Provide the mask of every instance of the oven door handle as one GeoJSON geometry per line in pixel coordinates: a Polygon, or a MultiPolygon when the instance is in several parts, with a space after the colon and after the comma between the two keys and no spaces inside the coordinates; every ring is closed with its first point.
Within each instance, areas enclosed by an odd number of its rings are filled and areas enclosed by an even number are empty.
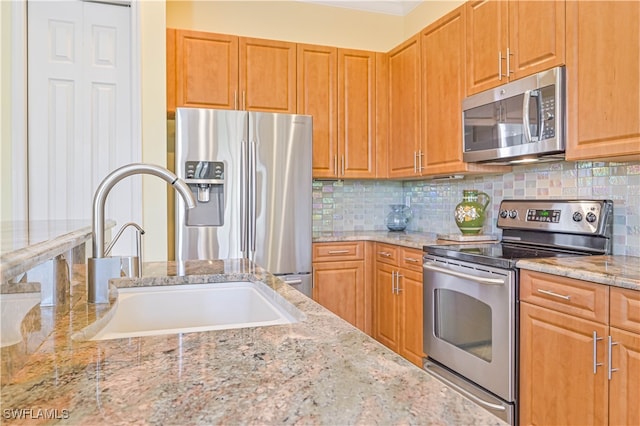
{"type": "Polygon", "coordinates": [[[465,279],[487,285],[505,285],[504,279],[497,279],[481,277],[475,276],[468,274],[451,270],[437,266],[430,262],[425,262],[423,266],[425,269],[443,273],[449,275],[465,279]]]}
{"type": "Polygon", "coordinates": [[[435,376],[440,380],[449,386],[453,388],[462,394],[478,404],[486,408],[499,412],[506,411],[506,409],[503,405],[494,404],[483,399],[465,389],[464,387],[460,386],[453,381],[435,371],[433,364],[428,362],[424,365],[424,369],[429,373],[435,376]]]}

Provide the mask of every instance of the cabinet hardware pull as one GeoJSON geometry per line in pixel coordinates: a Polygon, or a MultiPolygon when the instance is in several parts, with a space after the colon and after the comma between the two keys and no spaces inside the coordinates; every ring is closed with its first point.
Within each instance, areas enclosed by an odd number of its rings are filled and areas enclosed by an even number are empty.
{"type": "Polygon", "coordinates": [[[620,369],[616,368],[612,368],[612,346],[618,345],[620,343],[618,342],[614,342],[613,343],[612,338],[609,334],[608,339],[608,380],[612,380],[612,373],[617,371],[620,369]]]}
{"type": "Polygon", "coordinates": [[[396,294],[395,282],[397,281],[395,279],[396,275],[396,271],[392,271],[391,275],[392,279],[392,294],[396,294]]]}
{"type": "Polygon", "coordinates": [[[419,263],[419,260],[414,258],[412,258],[404,257],[404,260],[408,262],[417,263],[419,263]]]}
{"type": "Polygon", "coordinates": [[[402,276],[398,270],[396,273],[396,294],[399,295],[402,290],[400,287],[400,278],[404,277],[402,276]]]}
{"type": "Polygon", "coordinates": [[[420,149],[418,152],[418,173],[421,173],[423,169],[422,162],[422,158],[424,155],[420,149]]]}
{"type": "Polygon", "coordinates": [[[391,254],[387,252],[381,251],[383,252],[378,252],[378,254],[386,257],[391,257],[391,254]]]}
{"type": "Polygon", "coordinates": [[[507,46],[506,53],[506,76],[509,77],[513,72],[510,68],[510,56],[514,55],[512,54],[514,53],[510,52],[510,48],[508,47],[507,46]]]}
{"type": "Polygon", "coordinates": [[[418,152],[414,151],[414,174],[418,173],[417,172],[417,153],[418,152]]]}
{"type": "Polygon", "coordinates": [[[597,332],[593,330],[593,375],[597,374],[597,367],[603,365],[602,363],[598,363],[597,360],[597,343],[599,340],[603,340],[603,338],[601,337],[597,337],[597,332]]]}
{"type": "Polygon", "coordinates": [[[451,270],[437,266],[430,262],[426,262],[423,266],[424,269],[443,273],[449,275],[465,279],[487,285],[505,285],[505,279],[507,278],[499,279],[485,278],[451,270]]]}
{"type": "Polygon", "coordinates": [[[349,253],[349,250],[330,250],[329,249],[328,254],[345,254],[349,253]]]}
{"type": "Polygon", "coordinates": [[[548,290],[541,289],[537,289],[537,292],[554,297],[563,299],[564,300],[570,301],[570,296],[568,295],[564,295],[558,294],[548,290]]]}

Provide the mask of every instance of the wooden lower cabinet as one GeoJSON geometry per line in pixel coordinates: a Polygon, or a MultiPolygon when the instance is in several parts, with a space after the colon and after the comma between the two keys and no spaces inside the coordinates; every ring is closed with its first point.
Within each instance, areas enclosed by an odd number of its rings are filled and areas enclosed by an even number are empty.
{"type": "Polygon", "coordinates": [[[366,333],[371,334],[370,306],[371,290],[367,284],[366,253],[366,243],[361,241],[355,242],[319,243],[313,243],[313,299],[340,317],[366,333]]]}
{"type": "Polygon", "coordinates": [[[362,303],[363,293],[362,289],[364,281],[364,261],[349,261],[347,262],[333,262],[321,263],[314,265],[314,273],[313,278],[314,282],[313,299],[340,317],[357,327],[359,326],[358,316],[359,312],[362,308],[362,303]]]}
{"type": "Polygon", "coordinates": [[[520,283],[520,423],[524,425],[606,425],[621,425],[640,424],[640,292],[629,290],[531,271],[522,271],[520,283]]]}
{"type": "MultiPolygon", "coordinates": [[[[521,303],[520,312],[520,423],[524,425],[601,425],[606,423],[608,407],[607,398],[607,376],[604,366],[598,366],[595,375],[593,371],[593,335],[595,331],[600,338],[605,338],[607,330],[606,325],[578,318],[526,303],[521,303]]],[[[598,362],[604,362],[604,341],[600,341],[598,345],[599,353],[598,362]]]]}
{"type": "Polygon", "coordinates": [[[374,318],[374,338],[418,366],[422,368],[423,348],[423,292],[421,251],[387,244],[377,243],[375,254],[376,263],[375,270],[375,300],[373,312],[374,318]]]}

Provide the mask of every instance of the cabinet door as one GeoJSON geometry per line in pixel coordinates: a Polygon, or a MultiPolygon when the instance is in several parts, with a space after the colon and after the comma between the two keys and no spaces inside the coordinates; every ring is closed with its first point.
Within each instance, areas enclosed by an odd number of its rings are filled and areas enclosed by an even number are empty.
{"type": "Polygon", "coordinates": [[[602,158],[618,158],[628,160],[640,158],[640,2],[632,1],[592,2],[588,1],[567,1],[567,76],[568,116],[566,160],[578,160],[602,158]]]}
{"type": "MultiPolygon", "coordinates": [[[[465,3],[466,11],[466,18],[467,96],[502,84],[507,81],[506,62],[506,48],[508,44],[508,1],[496,0],[482,0],[480,1],[469,1],[465,3]]],[[[535,32],[539,37],[541,33],[536,28],[535,32]]]]}
{"type": "Polygon", "coordinates": [[[534,424],[539,425],[598,425],[607,424],[608,418],[608,382],[606,370],[606,339],[608,327],[603,324],[577,318],[526,303],[521,303],[520,318],[520,423],[524,425],[534,424]],[[594,355],[594,331],[601,340],[597,341],[594,355]],[[595,363],[603,364],[596,367],[595,363]]]}
{"type": "Polygon", "coordinates": [[[464,43],[464,9],[462,6],[434,25],[429,26],[422,34],[422,57],[430,60],[423,61],[422,83],[423,95],[423,131],[422,135],[425,154],[425,174],[434,174],[461,171],[465,168],[462,158],[462,101],[465,96],[464,79],[465,74],[464,43]]]}
{"type": "Polygon", "coordinates": [[[399,322],[400,330],[400,341],[399,354],[421,368],[424,355],[423,348],[423,288],[422,273],[418,273],[407,269],[400,269],[399,288],[401,299],[401,305],[399,322]]]}
{"type": "Polygon", "coordinates": [[[281,113],[296,113],[296,43],[240,37],[239,42],[240,60],[239,58],[240,91],[242,95],[242,110],[263,111],[281,113]]]}
{"type": "Polygon", "coordinates": [[[356,50],[338,49],[338,120],[339,176],[346,178],[376,178],[376,118],[375,114],[376,100],[376,91],[375,52],[356,50]]]}
{"type": "Polygon", "coordinates": [[[313,178],[337,177],[337,121],[337,48],[333,47],[299,44],[297,55],[297,113],[313,116],[313,178]]]}
{"type": "Polygon", "coordinates": [[[183,30],[176,30],[175,34],[176,82],[176,106],[228,109],[235,109],[238,89],[238,37],[229,35],[183,30]]]}
{"type": "Polygon", "coordinates": [[[565,0],[554,0],[550,1],[509,1],[509,31],[510,67],[509,80],[515,80],[565,63],[565,0]]]}
{"type": "Polygon", "coordinates": [[[313,299],[320,304],[351,324],[361,329],[364,327],[364,296],[363,292],[364,278],[364,261],[348,261],[346,262],[336,262],[314,263],[313,268],[313,299]]]}
{"type": "Polygon", "coordinates": [[[389,170],[389,178],[419,176],[420,172],[418,166],[419,161],[420,137],[421,98],[420,85],[420,36],[415,36],[389,52],[388,70],[389,78],[388,90],[389,100],[388,140],[389,170]]]}
{"type": "Polygon", "coordinates": [[[167,112],[175,112],[176,104],[176,77],[177,79],[176,70],[176,30],[172,28],[167,28],[166,33],[166,66],[167,80],[166,84],[167,108],[167,112]]]}
{"type": "Polygon", "coordinates": [[[398,353],[399,345],[399,338],[398,315],[399,308],[398,297],[393,290],[394,285],[394,275],[398,268],[381,262],[376,265],[375,280],[375,295],[374,322],[374,338],[392,350],[398,353]]]}
{"type": "Polygon", "coordinates": [[[609,425],[640,425],[640,419],[640,377],[640,334],[629,332],[611,327],[610,332],[613,345],[611,351],[611,368],[616,370],[612,372],[611,380],[609,384],[609,425]]]}

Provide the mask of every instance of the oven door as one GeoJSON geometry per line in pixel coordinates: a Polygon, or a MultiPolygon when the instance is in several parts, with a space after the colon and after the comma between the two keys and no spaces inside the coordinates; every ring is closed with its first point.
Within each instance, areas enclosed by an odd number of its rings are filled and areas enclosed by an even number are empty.
{"type": "Polygon", "coordinates": [[[508,402],[515,401],[516,321],[515,270],[495,268],[426,255],[424,261],[424,349],[427,356],[508,402]]]}

